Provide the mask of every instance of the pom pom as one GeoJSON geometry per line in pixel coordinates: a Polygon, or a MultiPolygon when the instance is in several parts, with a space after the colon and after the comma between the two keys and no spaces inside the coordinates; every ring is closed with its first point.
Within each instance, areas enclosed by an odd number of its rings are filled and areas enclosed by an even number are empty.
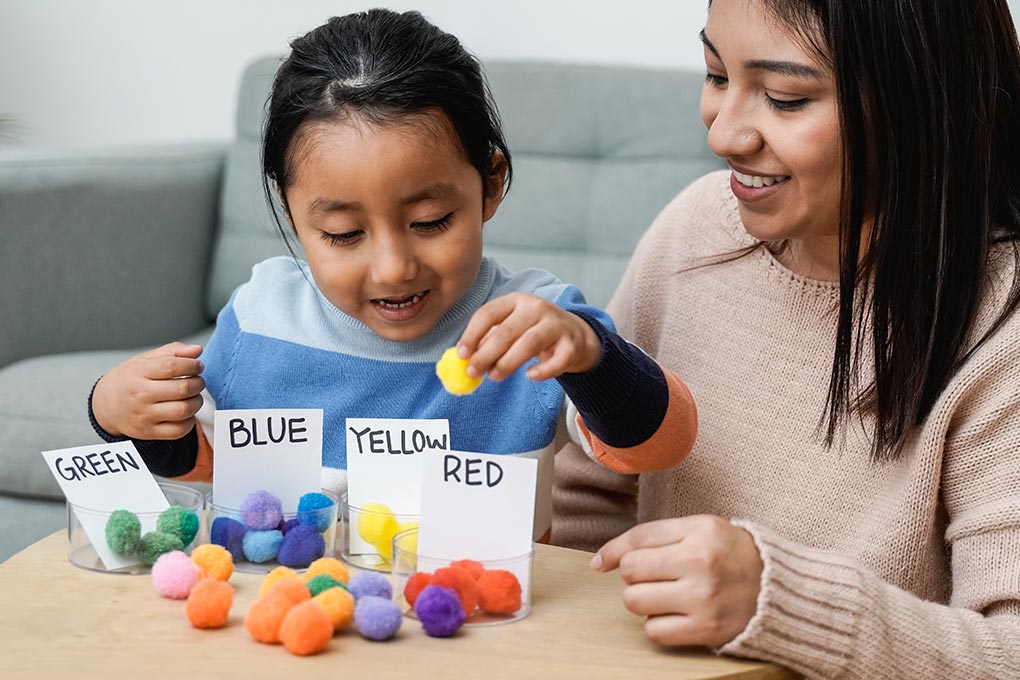
{"type": "Polygon", "coordinates": [[[316,560],[310,564],[305,574],[306,581],[320,574],[327,574],[331,576],[339,582],[345,584],[349,582],[350,578],[348,570],[339,560],[329,557],[323,557],[316,560]]]}
{"type": "Polygon", "coordinates": [[[323,537],[314,526],[306,525],[299,525],[284,535],[280,544],[277,559],[280,564],[291,567],[302,568],[309,566],[311,562],[323,556],[325,552],[325,541],[323,537]]]}
{"type": "Polygon", "coordinates": [[[276,558],[284,535],[278,530],[249,530],[245,535],[243,541],[243,551],[247,560],[254,563],[264,563],[276,558]]]}
{"type": "Polygon", "coordinates": [[[297,526],[301,526],[297,518],[290,518],[292,519],[282,520],[278,528],[285,536],[292,529],[297,526]]]}
{"type": "Polygon", "coordinates": [[[213,520],[210,532],[210,542],[228,550],[235,562],[244,559],[243,546],[243,539],[248,529],[239,521],[229,517],[221,516],[213,520]]]}
{"type": "Polygon", "coordinates": [[[465,618],[464,610],[457,595],[453,590],[440,586],[429,585],[417,597],[414,607],[415,613],[421,622],[426,634],[432,637],[450,637],[463,625],[465,618]]]}
{"type": "Polygon", "coordinates": [[[157,592],[163,597],[173,599],[186,599],[201,577],[201,571],[188,555],[181,551],[173,551],[161,555],[154,564],[151,571],[152,582],[157,592]]]}
{"type": "Polygon", "coordinates": [[[432,574],[428,572],[415,572],[408,580],[405,585],[403,592],[404,597],[409,606],[413,607],[418,596],[423,589],[431,584],[431,578],[432,574]]]}
{"type": "Polygon", "coordinates": [[[354,623],[361,634],[368,639],[379,641],[387,640],[393,637],[399,629],[402,621],[402,613],[399,606],[389,599],[370,595],[366,595],[357,600],[354,612],[354,623]]]}
{"type": "Polygon", "coordinates": [[[141,539],[138,551],[138,557],[144,564],[153,565],[160,556],[171,551],[183,550],[184,546],[180,538],[176,535],[153,531],[145,534],[141,539]]]}
{"type": "Polygon", "coordinates": [[[261,531],[276,530],[282,519],[282,505],[278,497],[265,490],[258,490],[250,493],[246,496],[241,505],[240,512],[243,523],[250,529],[261,531]]]}
{"type": "Polygon", "coordinates": [[[310,655],[319,652],[327,645],[333,634],[334,629],[331,617],[317,602],[308,601],[291,608],[287,613],[280,628],[279,637],[288,651],[297,655],[310,655]]]}
{"type": "Polygon", "coordinates": [[[233,601],[233,589],[227,582],[212,578],[203,578],[192,589],[186,604],[186,614],[188,619],[193,626],[200,629],[222,627],[227,621],[233,601]]]}
{"type": "Polygon", "coordinates": [[[466,571],[477,581],[485,571],[484,565],[480,562],[469,559],[463,559],[452,562],[449,566],[462,569],[466,571]]]}
{"type": "Polygon", "coordinates": [[[399,528],[399,524],[394,514],[387,505],[376,503],[368,503],[360,511],[357,524],[358,533],[362,539],[373,546],[384,560],[391,561],[392,557],[392,538],[399,528]]]}
{"type": "Polygon", "coordinates": [[[244,624],[252,638],[262,643],[273,644],[280,642],[279,634],[283,621],[290,609],[296,605],[282,594],[273,594],[256,600],[249,609],[245,617],[244,624]]]}
{"type": "Polygon", "coordinates": [[[310,592],[304,584],[300,580],[292,579],[283,579],[275,584],[268,590],[267,595],[279,595],[285,597],[294,605],[307,601],[312,598],[310,592]]]}
{"type": "Polygon", "coordinates": [[[418,551],[418,531],[409,531],[419,529],[419,521],[410,521],[399,525],[398,529],[394,537],[394,549],[398,549],[404,553],[411,555],[416,555],[418,551]],[[401,536],[398,535],[406,531],[410,532],[405,535],[401,536]]]}
{"type": "Polygon", "coordinates": [[[521,608],[522,602],[522,589],[517,577],[511,572],[504,570],[488,570],[478,579],[479,605],[482,610],[491,614],[513,614],[521,608]]]}
{"type": "Polygon", "coordinates": [[[316,531],[325,532],[335,520],[335,503],[331,498],[321,493],[314,492],[303,495],[299,501],[297,519],[301,524],[315,527],[316,531]]]}
{"type": "Polygon", "coordinates": [[[203,578],[211,578],[223,581],[228,581],[233,572],[233,564],[231,553],[221,546],[213,544],[204,544],[195,548],[191,554],[192,561],[200,568],[203,578]]]}
{"type": "Polygon", "coordinates": [[[355,608],[355,601],[352,595],[345,589],[341,587],[335,587],[323,591],[311,599],[316,602],[330,615],[335,630],[341,630],[349,625],[353,620],[355,608]]]}
{"type": "Polygon", "coordinates": [[[463,359],[458,355],[456,347],[451,347],[445,351],[436,365],[435,370],[445,389],[450,393],[458,396],[470,394],[482,383],[484,377],[472,378],[467,375],[468,359],[463,359]]]}
{"type": "Polygon", "coordinates": [[[354,597],[356,601],[365,596],[374,596],[388,599],[392,599],[392,586],[387,578],[376,572],[366,571],[354,574],[348,584],[348,589],[354,597]]]}
{"type": "Polygon", "coordinates": [[[477,583],[468,571],[453,566],[437,569],[432,576],[431,585],[447,587],[455,592],[460,600],[466,616],[470,616],[478,606],[479,593],[477,583]]]}
{"type": "Polygon", "coordinates": [[[260,598],[266,595],[273,586],[278,582],[285,579],[299,580],[301,577],[292,569],[282,566],[278,566],[269,572],[264,578],[260,586],[258,594],[260,598]]]}
{"type": "Polygon", "coordinates": [[[321,574],[306,581],[305,585],[313,597],[328,589],[340,587],[346,590],[346,586],[332,577],[326,574],[321,574]]]}
{"type": "Polygon", "coordinates": [[[195,512],[180,505],[173,505],[158,516],[156,528],[159,532],[171,534],[178,536],[185,547],[191,544],[199,530],[199,518],[195,512]]]}
{"type": "Polygon", "coordinates": [[[121,509],[113,511],[107,520],[105,527],[106,542],[111,551],[118,555],[129,556],[138,551],[141,541],[141,523],[137,516],[129,511],[121,509]]]}

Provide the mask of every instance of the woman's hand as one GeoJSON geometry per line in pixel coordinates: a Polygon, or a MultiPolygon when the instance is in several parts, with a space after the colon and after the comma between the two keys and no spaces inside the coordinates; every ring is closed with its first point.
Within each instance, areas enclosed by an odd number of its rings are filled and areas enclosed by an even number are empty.
{"type": "Polygon", "coordinates": [[[591,561],[594,569],[605,572],[618,568],[626,585],[623,597],[625,605],[632,613],[648,617],[644,629],[651,640],[662,645],[722,646],[744,630],[756,611],[763,565],[757,548],[750,534],[718,517],[704,515],[656,521],[640,524],[605,544],[591,561]]]}
{"type": "Polygon", "coordinates": [[[554,378],[564,373],[583,373],[594,367],[601,356],[601,342],[591,326],[581,318],[548,301],[533,295],[516,292],[491,300],[475,312],[457,345],[459,357],[471,359],[467,369],[469,377],[476,378],[486,374],[493,380],[502,380],[534,357],[540,362],[529,368],[526,374],[532,381],[554,378]]]}
{"type": "Polygon", "coordinates": [[[194,427],[195,417],[203,402],[201,394],[205,384],[199,374],[205,369],[198,359],[203,347],[175,342],[135,356],[123,362],[104,375],[95,387],[92,399],[93,413],[98,424],[112,436],[151,440],[173,440],[184,436],[194,427]]]}

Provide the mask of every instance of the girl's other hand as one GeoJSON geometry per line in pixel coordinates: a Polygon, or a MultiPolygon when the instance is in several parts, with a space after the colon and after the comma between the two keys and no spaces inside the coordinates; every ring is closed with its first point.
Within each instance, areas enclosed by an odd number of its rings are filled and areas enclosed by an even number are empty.
{"type": "Polygon", "coordinates": [[[756,544],[749,533],[716,516],[703,515],[654,521],[638,525],[602,546],[591,562],[594,569],[605,572],[618,568],[626,586],[623,596],[625,606],[633,613],[647,617],[644,630],[651,640],[662,645],[722,646],[744,630],[756,611],[763,565],[756,544]]]}
{"type": "Polygon", "coordinates": [[[202,346],[174,342],[135,356],[123,362],[104,375],[95,387],[92,400],[93,412],[97,422],[106,432],[113,436],[152,440],[173,440],[184,436],[194,427],[196,414],[203,404],[201,393],[206,385],[200,375],[205,366],[197,358],[202,352],[202,346]]]}
{"type": "Polygon", "coordinates": [[[554,378],[564,373],[583,373],[594,367],[601,355],[601,342],[592,327],[581,318],[548,301],[531,294],[515,292],[490,301],[475,312],[457,345],[459,357],[471,359],[466,372],[473,379],[486,374],[493,380],[502,380],[533,358],[537,358],[539,363],[530,367],[525,375],[534,381],[554,378]]]}

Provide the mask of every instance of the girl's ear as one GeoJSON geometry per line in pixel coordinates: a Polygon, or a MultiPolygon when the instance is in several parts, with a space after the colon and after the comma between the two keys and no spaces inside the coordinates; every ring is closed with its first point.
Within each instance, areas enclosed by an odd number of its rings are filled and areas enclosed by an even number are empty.
{"type": "Polygon", "coordinates": [[[483,222],[487,221],[494,216],[503,198],[507,168],[506,158],[502,152],[497,149],[492,153],[491,162],[492,170],[489,176],[484,180],[483,213],[483,222]]]}

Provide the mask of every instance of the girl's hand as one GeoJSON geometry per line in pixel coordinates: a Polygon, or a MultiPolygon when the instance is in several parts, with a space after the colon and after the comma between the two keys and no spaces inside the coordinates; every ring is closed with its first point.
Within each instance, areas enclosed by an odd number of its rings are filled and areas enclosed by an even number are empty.
{"type": "Polygon", "coordinates": [[[744,630],[756,611],[763,565],[757,548],[750,534],[718,517],[705,515],[655,521],[641,524],[605,544],[591,561],[594,569],[605,572],[618,568],[626,586],[623,597],[625,605],[632,613],[648,617],[644,629],[651,640],[662,645],[722,646],[744,630]]]}
{"type": "Polygon", "coordinates": [[[93,412],[97,422],[106,432],[113,436],[152,440],[178,440],[194,427],[196,414],[203,403],[201,392],[206,384],[199,374],[205,369],[198,359],[203,347],[175,342],[128,359],[104,375],[95,387],[92,400],[93,412]]]}
{"type": "Polygon", "coordinates": [[[492,300],[484,305],[474,314],[457,345],[459,357],[470,359],[467,371],[469,377],[476,378],[486,374],[493,380],[502,380],[534,357],[540,362],[529,368],[526,374],[532,381],[554,378],[564,373],[583,373],[594,367],[601,355],[601,342],[591,326],[580,317],[534,295],[516,292],[492,300]]]}

